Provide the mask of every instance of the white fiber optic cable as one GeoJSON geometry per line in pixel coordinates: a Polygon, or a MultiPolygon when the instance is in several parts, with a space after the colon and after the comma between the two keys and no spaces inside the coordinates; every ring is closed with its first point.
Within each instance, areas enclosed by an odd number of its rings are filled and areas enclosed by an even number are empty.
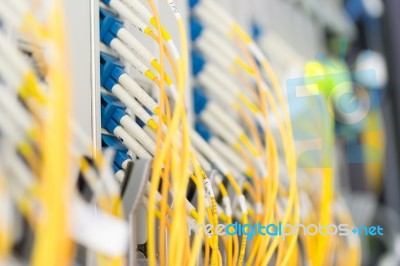
{"type": "Polygon", "coordinates": [[[210,115],[214,115],[218,120],[232,132],[236,135],[240,135],[245,133],[244,129],[240,126],[239,126],[237,122],[223,110],[220,106],[215,103],[215,101],[208,101],[208,102],[204,110],[200,113],[200,118],[203,114],[208,113],[210,113],[210,115]]]}
{"type": "Polygon", "coordinates": [[[231,107],[237,102],[234,95],[231,94],[226,92],[222,86],[212,77],[207,77],[206,75],[202,75],[202,73],[201,73],[197,76],[197,80],[199,84],[199,85],[208,91],[212,94],[214,94],[216,97],[224,106],[231,107]]]}
{"type": "Polygon", "coordinates": [[[10,160],[11,164],[11,170],[14,175],[15,179],[19,184],[21,186],[25,189],[28,189],[33,187],[35,183],[35,178],[31,170],[27,167],[25,163],[21,161],[21,160],[15,152],[12,156],[14,157],[10,160]]]}
{"type": "Polygon", "coordinates": [[[234,135],[233,133],[229,131],[219,123],[219,121],[214,118],[214,116],[208,113],[205,113],[205,114],[201,116],[201,120],[217,135],[226,140],[229,144],[233,146],[238,142],[239,136],[234,135]]]}
{"type": "Polygon", "coordinates": [[[125,73],[120,76],[118,81],[126,90],[126,91],[134,97],[146,107],[153,112],[157,114],[159,114],[160,110],[158,105],[140,86],[127,74],[125,73]]]}
{"type": "Polygon", "coordinates": [[[151,154],[146,151],[140,143],[130,136],[128,132],[126,132],[124,128],[120,126],[117,126],[112,133],[116,136],[122,140],[122,142],[140,158],[143,159],[152,159],[152,158],[151,154]]]}
{"type": "Polygon", "coordinates": [[[127,30],[125,28],[121,28],[117,33],[117,37],[134,51],[136,55],[142,59],[147,63],[150,64],[154,61],[156,61],[156,57],[138,40],[137,41],[136,37],[127,30]]]}
{"type": "Polygon", "coordinates": [[[32,129],[34,125],[34,121],[30,114],[29,114],[17,99],[15,95],[8,91],[0,85],[0,106],[2,106],[10,116],[14,122],[26,132],[32,129]]]}
{"type": "Polygon", "coordinates": [[[219,68],[213,64],[208,64],[205,68],[197,77],[199,83],[214,94],[218,95],[218,99],[226,103],[229,99],[229,106],[234,106],[238,102],[243,103],[246,108],[250,110],[252,114],[256,114],[260,113],[258,106],[242,92],[240,88],[225,74],[219,68]]]}
{"type": "Polygon", "coordinates": [[[122,0],[125,4],[143,20],[149,22],[153,18],[153,14],[138,0],[122,0]]]}
{"type": "Polygon", "coordinates": [[[209,77],[213,77],[222,85],[239,99],[245,103],[251,111],[256,113],[260,111],[257,105],[250,99],[245,95],[240,86],[238,86],[235,82],[235,78],[231,76],[222,70],[216,65],[212,63],[208,63],[205,67],[203,71],[206,76],[209,77]]]}
{"type": "MultiPolygon", "coordinates": [[[[144,64],[141,62],[131,50],[130,51],[123,42],[117,38],[115,38],[110,42],[110,46],[123,58],[131,65],[141,74],[147,77],[151,80],[153,81],[157,78],[155,74],[144,64]]],[[[174,98],[172,99],[177,99],[178,96],[176,87],[172,84],[167,84],[168,90],[169,88],[169,94],[174,98]]]]}
{"type": "Polygon", "coordinates": [[[0,130],[5,138],[9,143],[16,144],[22,141],[24,138],[22,131],[17,128],[14,122],[10,117],[6,116],[4,111],[3,111],[1,105],[0,108],[0,130]]]}
{"type": "Polygon", "coordinates": [[[122,184],[125,178],[125,172],[124,170],[120,170],[114,174],[114,178],[121,184],[122,184]]]}
{"type": "Polygon", "coordinates": [[[247,46],[257,61],[261,62],[267,60],[263,52],[253,40],[246,34],[241,30],[235,22],[234,18],[219,5],[216,1],[208,0],[202,0],[195,6],[194,11],[195,15],[205,24],[210,27],[215,29],[219,32],[223,34],[228,36],[232,33],[233,29],[236,29],[244,40],[247,46]]]}
{"type": "Polygon", "coordinates": [[[110,46],[124,59],[137,70],[140,74],[145,75],[146,72],[151,70],[146,66],[136,57],[136,55],[131,52],[122,41],[117,38],[115,38],[110,42],[110,46]]]}
{"type": "Polygon", "coordinates": [[[139,142],[140,142],[145,149],[151,154],[153,155],[155,154],[156,144],[139,125],[133,121],[131,117],[128,115],[126,115],[122,117],[120,121],[121,125],[125,128],[127,132],[139,142]]]}
{"type": "Polygon", "coordinates": [[[17,28],[21,25],[22,19],[21,17],[17,16],[18,15],[14,12],[6,1],[0,1],[0,18],[7,24],[11,27],[13,28],[17,28]]]}
{"type": "MultiPolygon", "coordinates": [[[[141,59],[147,64],[151,65],[155,69],[159,72],[161,67],[155,56],[139,41],[132,35],[129,31],[122,27],[117,33],[117,37],[123,42],[141,59]]],[[[164,81],[170,86],[173,86],[173,83],[169,75],[166,73],[164,77],[164,81]]],[[[174,91],[174,88],[170,89],[174,91]]]]}
{"type": "Polygon", "coordinates": [[[212,170],[212,166],[210,162],[199,152],[196,152],[195,155],[198,161],[205,172],[208,172],[212,170]]]}
{"type": "Polygon", "coordinates": [[[9,0],[5,0],[12,9],[18,14],[22,17],[25,13],[26,14],[30,11],[30,7],[27,3],[29,2],[25,1],[19,1],[9,0]]]}
{"type": "Polygon", "coordinates": [[[213,163],[224,175],[228,174],[229,172],[228,168],[225,165],[220,159],[219,157],[204,139],[194,131],[190,131],[190,138],[193,143],[193,145],[213,163]]]}
{"type": "Polygon", "coordinates": [[[17,72],[21,75],[23,75],[27,73],[31,70],[30,66],[27,60],[23,55],[22,53],[17,50],[16,46],[11,43],[7,38],[7,37],[2,34],[0,34],[0,54],[3,54],[4,57],[8,59],[10,66],[14,67],[17,72]]]}
{"type": "Polygon", "coordinates": [[[227,162],[232,165],[236,167],[240,172],[245,173],[248,169],[246,164],[237,154],[234,150],[220,139],[217,137],[211,137],[209,141],[214,150],[219,153],[222,157],[226,159],[227,162]]]}
{"type": "Polygon", "coordinates": [[[110,7],[111,7],[122,17],[123,17],[131,23],[142,32],[146,32],[144,31],[149,30],[151,29],[137,16],[133,13],[131,11],[126,5],[119,0],[111,0],[109,3],[110,7]]]}
{"type": "Polygon", "coordinates": [[[219,16],[212,13],[211,14],[212,11],[208,9],[204,6],[203,1],[199,1],[199,3],[195,6],[193,10],[193,14],[200,19],[200,21],[204,23],[206,25],[216,29],[219,32],[224,33],[229,32],[229,25],[227,25],[224,21],[220,21],[218,20],[219,16]]]}
{"type": "Polygon", "coordinates": [[[115,84],[112,89],[112,93],[123,103],[124,103],[129,110],[130,110],[145,123],[148,124],[155,124],[150,115],[136,100],[125,91],[121,85],[117,84],[115,84]]]}
{"type": "MultiPolygon", "coordinates": [[[[148,22],[149,23],[154,27],[156,27],[156,19],[153,15],[140,1],[136,0],[123,0],[130,8],[138,16],[143,20],[148,22]]],[[[160,33],[162,36],[175,61],[181,60],[180,59],[180,55],[178,50],[177,47],[168,33],[163,26],[161,26],[162,32],[160,33]]],[[[173,11],[173,12],[176,18],[178,17],[175,15],[180,13],[177,13],[177,11],[176,7],[173,11]]],[[[170,7],[172,8],[170,1],[169,1],[170,7]]],[[[180,14],[179,16],[180,19],[180,14]]]]}
{"type": "MultiPolygon", "coordinates": [[[[234,135],[233,133],[228,130],[225,129],[220,123],[212,114],[206,113],[202,114],[201,118],[204,123],[214,132],[220,137],[227,141],[231,146],[234,146],[241,142],[241,136],[234,135]]],[[[252,158],[256,165],[261,176],[264,178],[267,176],[267,171],[262,159],[260,155],[258,154],[253,154],[257,151],[248,151],[252,154],[252,158]]]]}
{"type": "Polygon", "coordinates": [[[241,66],[246,72],[250,71],[250,66],[241,58],[240,53],[233,48],[229,42],[214,30],[206,28],[195,42],[195,47],[209,60],[216,63],[218,65],[222,66],[222,68],[231,70],[237,68],[237,66],[241,66]]]}

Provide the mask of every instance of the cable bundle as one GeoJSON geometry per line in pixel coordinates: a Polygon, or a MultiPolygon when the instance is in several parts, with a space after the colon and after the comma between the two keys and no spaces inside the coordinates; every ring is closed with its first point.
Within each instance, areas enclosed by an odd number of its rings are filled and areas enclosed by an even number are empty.
{"type": "MultiPolygon", "coordinates": [[[[0,219],[0,245],[0,262],[15,260],[17,236],[12,225],[16,221],[26,221],[35,239],[22,259],[37,265],[69,265],[81,260],[75,255],[83,250],[87,256],[85,263],[93,262],[100,265],[124,265],[132,262],[131,253],[142,251],[149,265],[307,265],[360,264],[359,241],[357,235],[311,235],[297,229],[286,236],[286,225],[330,224],[345,223],[352,227],[353,223],[343,201],[334,188],[334,169],[327,153],[321,160],[328,163],[324,169],[310,170],[298,169],[293,132],[287,99],[265,54],[227,12],[213,0],[191,1],[190,35],[193,49],[188,51],[187,36],[182,17],[174,1],[170,0],[158,7],[150,0],[145,3],[138,0],[103,0],[99,11],[100,41],[107,47],[100,52],[102,151],[94,154],[88,138],[71,117],[67,49],[60,1],[51,1],[48,6],[35,6],[33,1],[7,1],[0,2],[0,19],[3,27],[19,34],[38,50],[30,57],[24,54],[17,41],[0,32],[0,154],[5,157],[0,163],[0,219]],[[151,161],[151,170],[139,203],[146,208],[146,248],[132,246],[131,230],[140,230],[129,223],[130,214],[123,211],[123,187],[139,160],[151,161]],[[179,31],[179,47],[158,14],[162,8],[167,8],[174,17],[179,31]],[[141,38],[148,38],[159,45],[157,55],[141,42],[141,38]],[[186,91],[189,87],[193,93],[194,110],[188,110],[186,91]],[[49,10],[44,19],[39,20],[37,11],[41,8],[49,10]],[[195,118],[192,125],[187,120],[193,111],[195,118]],[[143,37],[129,29],[133,25],[143,37]],[[189,85],[188,76],[193,76],[193,83],[189,85]],[[260,233],[260,225],[269,233],[260,233]],[[322,182],[314,179],[322,175],[322,182]]],[[[325,130],[330,134],[333,124],[327,121],[325,130]]],[[[308,65],[310,73],[319,70],[308,65]]]]}
{"type": "MultiPolygon", "coordinates": [[[[350,264],[357,265],[359,260],[357,238],[350,235],[344,245],[351,248],[345,252],[329,244],[338,237],[299,235],[298,230],[288,237],[257,234],[248,239],[250,231],[245,231],[240,238],[236,235],[219,237],[216,231],[219,224],[227,225],[237,222],[244,224],[306,224],[320,220],[326,225],[338,220],[352,224],[346,210],[329,212],[335,199],[332,189],[332,168],[322,170],[325,181],[323,199],[310,200],[310,191],[300,187],[296,180],[296,160],[291,123],[287,102],[276,77],[266,57],[257,45],[235,22],[231,16],[212,0],[191,1],[193,16],[190,26],[194,49],[192,56],[193,74],[195,78],[194,103],[196,118],[194,131],[187,123],[184,99],[185,79],[187,75],[186,40],[181,17],[174,2],[168,1],[180,29],[181,49],[180,55],[168,31],[162,24],[152,1],[148,1],[151,11],[138,0],[112,0],[103,2],[111,9],[101,9],[101,38],[123,61],[154,82],[160,96],[154,101],[126,71],[118,59],[106,54],[101,54],[102,68],[102,87],[109,92],[102,94],[102,125],[109,133],[117,136],[129,150],[130,160],[153,159],[153,168],[143,203],[147,209],[148,234],[146,256],[150,265],[193,265],[199,261],[205,265],[266,265],[273,262],[282,265],[311,262],[316,265],[329,264],[332,260],[351,256],[350,264]],[[159,59],[143,46],[123,25],[122,18],[159,43],[159,59]],[[211,236],[193,229],[208,223],[212,225],[211,236]],[[188,196],[191,183],[196,186],[196,200],[188,196]],[[164,57],[168,59],[172,75],[168,73],[164,57]],[[313,207],[315,203],[320,205],[316,212],[313,207]],[[311,250],[318,250],[314,256],[311,250]]],[[[120,162],[115,170],[118,180],[123,180],[119,173],[124,170],[120,162]]]]}
{"type": "Polygon", "coordinates": [[[112,155],[96,155],[94,161],[88,160],[92,150],[90,139],[70,116],[70,94],[71,90],[68,65],[68,53],[61,1],[50,1],[43,3],[32,1],[2,1],[0,8],[1,31],[0,36],[0,55],[1,59],[0,80],[0,156],[0,193],[1,201],[0,228],[0,264],[11,265],[19,265],[29,263],[33,265],[71,265],[75,260],[75,244],[79,243],[98,254],[99,261],[121,264],[126,253],[128,241],[128,228],[119,204],[119,189],[111,173],[110,162],[112,155]],[[95,195],[93,200],[99,207],[95,218],[91,214],[94,206],[86,202],[77,184],[81,181],[91,188],[95,195]],[[99,233],[108,227],[111,231],[109,236],[99,233]],[[111,245],[108,241],[118,243],[111,245]],[[83,178],[78,178],[79,172],[83,178]]]}

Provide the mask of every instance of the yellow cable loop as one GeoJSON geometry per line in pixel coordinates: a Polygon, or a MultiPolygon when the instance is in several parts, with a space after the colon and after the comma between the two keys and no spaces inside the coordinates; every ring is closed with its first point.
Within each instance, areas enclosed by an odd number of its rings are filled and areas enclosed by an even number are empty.
{"type": "MultiPolygon", "coordinates": [[[[205,218],[205,191],[203,182],[201,182],[201,178],[202,174],[198,163],[195,158],[193,154],[191,154],[192,163],[194,167],[195,174],[197,178],[194,179],[198,193],[197,194],[198,210],[200,211],[195,215],[199,219],[194,218],[201,224],[204,224],[205,218]]],[[[195,266],[197,263],[197,259],[199,256],[201,251],[201,247],[203,235],[204,234],[200,233],[195,235],[192,246],[192,255],[189,261],[189,266],[195,266]]],[[[205,241],[208,243],[208,239],[206,237],[205,241]]]]}
{"type": "MultiPolygon", "coordinates": [[[[290,187],[291,194],[289,198],[289,202],[286,214],[284,218],[290,214],[291,210],[293,204],[298,204],[295,202],[291,202],[296,200],[295,193],[296,193],[295,186],[295,160],[294,156],[293,139],[289,138],[289,134],[291,134],[291,127],[289,117],[286,109],[286,105],[282,95],[279,89],[277,80],[276,80],[275,76],[271,77],[274,74],[270,68],[267,71],[267,76],[271,79],[274,86],[274,89],[278,95],[279,102],[284,108],[284,115],[287,125],[286,131],[280,127],[280,133],[283,138],[284,147],[288,165],[291,182],[291,189],[290,187]],[[290,148],[287,147],[287,143],[289,143],[290,148]]],[[[241,30],[239,26],[235,24],[232,26],[232,30],[247,44],[251,44],[253,41],[241,30]]],[[[269,65],[265,62],[262,62],[265,70],[269,65]]],[[[278,117],[278,122],[280,122],[279,114],[276,109],[274,111],[278,117]]],[[[263,265],[269,260],[268,256],[264,258],[263,265]]],[[[277,240],[274,238],[273,246],[277,245],[277,240]]],[[[269,97],[270,102],[274,105],[274,100],[269,97]]],[[[288,253],[287,256],[291,256],[288,253]]],[[[267,254],[271,253],[271,251],[267,254]]],[[[265,110],[264,113],[265,116],[265,110]]]]}
{"type": "MultiPolygon", "coordinates": [[[[160,153],[161,137],[161,127],[159,127],[157,132],[156,149],[156,153],[155,157],[153,161],[153,169],[151,179],[151,186],[149,194],[148,205],[148,239],[147,243],[148,253],[149,265],[156,265],[156,260],[155,256],[156,252],[155,245],[155,235],[154,237],[155,229],[155,199],[158,188],[160,177],[163,160],[164,158],[159,157],[160,153]]],[[[161,69],[160,73],[161,77],[160,79],[163,80],[164,74],[164,50],[162,46],[163,41],[161,35],[159,35],[158,41],[160,48],[160,59],[161,69]]],[[[160,96],[161,107],[163,104],[164,99],[163,95],[165,92],[164,85],[163,81],[159,83],[161,98],[160,96]]],[[[156,11],[153,2],[149,1],[154,13],[156,11]]],[[[157,25],[160,33],[160,23],[157,19],[157,25]]],[[[169,146],[169,143],[164,143],[165,146],[169,146]]],[[[159,15],[156,12],[155,15],[159,15]]]]}
{"type": "MultiPolygon", "coordinates": [[[[267,179],[262,181],[265,192],[266,191],[264,199],[264,206],[266,206],[267,213],[264,217],[264,222],[271,221],[272,216],[272,212],[271,203],[275,201],[268,198],[270,197],[269,188],[269,183],[278,184],[278,172],[273,170],[277,168],[277,155],[271,157],[271,154],[276,154],[276,147],[275,142],[271,134],[268,129],[268,115],[266,105],[264,100],[265,98],[264,92],[261,89],[259,92],[260,94],[259,101],[262,109],[265,126],[266,129],[264,133],[265,140],[267,148],[267,157],[267,165],[270,165],[269,170],[269,174],[272,178],[267,179]],[[274,148],[275,152],[271,150],[274,148]],[[271,166],[275,165],[275,167],[271,166]]],[[[251,265],[251,264],[257,253],[257,264],[261,258],[260,254],[264,254],[264,248],[267,244],[269,239],[267,236],[262,239],[257,237],[253,245],[254,247],[247,261],[247,265],[251,265]]],[[[261,76],[258,70],[257,64],[255,62],[253,58],[243,46],[236,38],[232,37],[232,39],[251,63],[255,70],[256,70],[255,75],[258,87],[262,88],[261,76]]],[[[276,187],[275,191],[277,191],[277,185],[273,186],[276,187]]],[[[276,195],[276,192],[272,194],[276,195]]],[[[276,197],[273,195],[273,199],[276,197]]]]}

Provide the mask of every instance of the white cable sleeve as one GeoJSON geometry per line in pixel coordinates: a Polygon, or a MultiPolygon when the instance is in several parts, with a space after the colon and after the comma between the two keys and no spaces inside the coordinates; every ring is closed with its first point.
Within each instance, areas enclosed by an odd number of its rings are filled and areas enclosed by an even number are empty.
{"type": "Polygon", "coordinates": [[[143,147],[153,155],[154,155],[156,147],[155,143],[146,133],[139,125],[132,120],[130,116],[126,115],[126,116],[122,117],[120,121],[121,125],[125,128],[127,132],[139,142],[143,145],[143,147]]]}
{"type": "Polygon", "coordinates": [[[180,20],[181,19],[181,15],[174,0],[166,0],[172,12],[173,13],[176,20],[180,20]]]}
{"type": "Polygon", "coordinates": [[[239,195],[237,198],[241,209],[242,211],[242,213],[247,213],[247,207],[246,200],[244,196],[245,195],[239,195]]]}
{"type": "MultiPolygon", "coordinates": [[[[174,60],[176,61],[180,60],[181,57],[178,49],[172,39],[171,39],[166,42],[167,47],[170,51],[174,60]]],[[[184,52],[186,52],[185,50],[184,52]]]]}
{"type": "Polygon", "coordinates": [[[214,198],[215,196],[213,191],[211,182],[209,178],[205,178],[204,181],[204,185],[206,194],[211,198],[214,198]]]}
{"type": "Polygon", "coordinates": [[[204,53],[205,58],[211,62],[215,63],[224,69],[230,69],[232,65],[231,59],[230,61],[229,58],[224,56],[215,49],[212,49],[209,45],[204,39],[200,38],[195,42],[195,46],[203,55],[204,53]]]}
{"type": "Polygon", "coordinates": [[[24,131],[28,131],[32,128],[34,124],[34,120],[31,116],[20,103],[15,95],[8,91],[0,85],[0,104],[13,119],[13,121],[21,127],[24,131]]]}
{"type": "Polygon", "coordinates": [[[130,159],[128,159],[124,161],[121,166],[123,170],[126,170],[128,166],[129,163],[133,161],[130,159]]]}
{"type": "Polygon", "coordinates": [[[150,63],[157,58],[138,40],[127,30],[125,28],[121,28],[117,33],[117,37],[120,39],[134,51],[136,55],[145,61],[148,64],[152,64],[150,63]]]}
{"type": "Polygon", "coordinates": [[[137,116],[145,123],[147,124],[151,117],[143,107],[131,96],[118,84],[115,84],[112,89],[112,93],[120,100],[137,116]]]}
{"type": "Polygon", "coordinates": [[[30,66],[27,60],[22,53],[20,53],[14,44],[10,42],[4,34],[0,34],[0,53],[4,55],[4,57],[8,59],[10,65],[12,66],[22,75],[26,74],[30,70],[30,66]]]}
{"type": "Polygon", "coordinates": [[[216,81],[215,81],[213,77],[208,77],[202,73],[197,76],[197,80],[200,85],[212,94],[216,96],[216,97],[223,105],[227,106],[231,106],[235,104],[236,102],[234,95],[230,95],[232,94],[226,92],[222,86],[216,81]]]}
{"type": "Polygon", "coordinates": [[[0,57],[2,62],[0,65],[0,75],[3,80],[6,84],[10,86],[15,90],[19,89],[22,84],[22,75],[18,73],[14,70],[13,69],[8,67],[8,64],[3,61],[5,61],[4,57],[3,57],[0,52],[0,57]]]}
{"type": "Polygon", "coordinates": [[[217,121],[214,116],[203,112],[200,117],[201,120],[216,134],[227,141],[230,145],[235,145],[237,141],[239,137],[240,136],[236,136],[231,132],[224,127],[217,121]]]}
{"type": "Polygon", "coordinates": [[[115,38],[111,41],[110,45],[117,53],[131,65],[136,70],[141,74],[143,75],[150,69],[139,60],[134,53],[130,51],[122,41],[117,38],[115,38]]]}
{"type": "Polygon", "coordinates": [[[6,116],[5,111],[2,110],[2,106],[0,106],[0,132],[2,132],[7,139],[8,137],[8,143],[15,144],[16,144],[25,138],[22,131],[17,128],[14,122],[10,117],[6,116]]]}
{"type": "Polygon", "coordinates": [[[22,1],[6,0],[6,1],[10,7],[12,7],[21,17],[26,14],[30,11],[30,8],[27,1],[22,1]]]}
{"type": "Polygon", "coordinates": [[[131,23],[142,32],[148,27],[145,22],[144,22],[136,15],[124,4],[119,0],[111,0],[110,2],[110,6],[118,12],[122,18],[123,17],[131,23]]]}
{"type": "Polygon", "coordinates": [[[119,171],[115,173],[114,178],[120,183],[122,183],[124,181],[125,175],[125,171],[123,170],[119,170],[119,171]]]}
{"type": "Polygon", "coordinates": [[[228,162],[224,156],[217,151],[215,151],[220,157],[220,158],[228,168],[230,174],[234,177],[237,182],[242,178],[243,178],[243,176],[240,170],[234,165],[228,162]]]}
{"type": "Polygon", "coordinates": [[[114,132],[113,132],[117,137],[121,139],[123,143],[127,146],[127,148],[135,152],[139,158],[144,159],[152,159],[152,156],[143,148],[139,142],[138,142],[127,133],[121,126],[117,126],[114,130],[114,132]]]}
{"type": "Polygon", "coordinates": [[[216,15],[210,13],[210,10],[205,7],[203,3],[205,1],[200,1],[195,7],[193,11],[194,15],[200,19],[205,25],[211,27],[224,34],[228,32],[229,32],[230,28],[229,24],[224,23],[224,21],[219,21],[218,14],[215,16],[216,15]]]}
{"type": "Polygon", "coordinates": [[[144,126],[143,129],[147,134],[147,135],[151,137],[153,141],[156,141],[157,135],[157,133],[152,130],[149,126],[144,126]]]}
{"type": "Polygon", "coordinates": [[[190,131],[190,138],[193,143],[194,146],[212,162],[223,174],[227,174],[229,172],[228,169],[218,156],[209,145],[198,133],[194,131],[190,131]]]}
{"type": "Polygon", "coordinates": [[[22,17],[17,15],[13,10],[11,10],[7,3],[4,1],[0,1],[0,18],[9,26],[13,28],[18,28],[22,23],[22,17]]]}
{"type": "Polygon", "coordinates": [[[214,93],[214,94],[218,95],[218,99],[226,103],[229,98],[230,102],[229,106],[231,106],[235,103],[237,102],[237,91],[235,91],[234,87],[232,87],[226,84],[219,78],[210,71],[207,66],[205,68],[198,77],[201,83],[206,83],[210,84],[210,85],[206,87],[214,93]]]}
{"type": "Polygon", "coordinates": [[[230,128],[231,131],[238,135],[242,134],[245,132],[243,128],[228,114],[214,101],[209,101],[207,105],[205,110],[202,112],[209,112],[215,116],[219,121],[225,125],[230,128]]]}
{"type": "Polygon", "coordinates": [[[205,75],[214,77],[214,79],[218,81],[228,90],[233,94],[236,96],[241,90],[241,88],[234,82],[235,78],[232,76],[227,75],[224,71],[215,64],[211,63],[207,63],[203,70],[203,71],[205,75]]]}
{"type": "Polygon", "coordinates": [[[217,137],[212,137],[210,140],[210,145],[217,151],[224,156],[229,163],[233,165],[242,172],[245,172],[247,168],[246,164],[237,154],[234,150],[217,137]]]}
{"type": "Polygon", "coordinates": [[[129,75],[125,74],[122,74],[119,79],[118,81],[127,91],[130,94],[134,97],[146,107],[153,112],[157,109],[158,105],[136,82],[136,81],[132,79],[129,75]]]}
{"type": "Polygon", "coordinates": [[[147,22],[149,22],[153,17],[152,13],[138,0],[123,0],[123,2],[143,20],[147,22]]]}
{"type": "Polygon", "coordinates": [[[224,10],[222,6],[217,3],[216,1],[210,0],[202,0],[202,2],[205,8],[210,12],[217,15],[214,17],[218,17],[219,20],[221,24],[231,25],[235,22],[233,18],[229,13],[224,10]]]}
{"type": "Polygon", "coordinates": [[[228,42],[226,38],[224,38],[213,30],[211,29],[205,29],[202,34],[201,37],[210,49],[215,49],[225,57],[228,58],[233,61],[235,58],[239,57],[238,53],[233,49],[232,45],[228,42]]]}
{"type": "Polygon", "coordinates": [[[14,153],[14,158],[9,161],[13,162],[11,164],[12,172],[14,173],[14,177],[16,181],[18,181],[21,186],[25,189],[31,188],[34,186],[35,182],[35,178],[33,174],[30,169],[26,166],[26,164],[22,162],[20,158],[15,154],[14,153]]]}
{"type": "Polygon", "coordinates": [[[250,51],[256,59],[256,60],[260,62],[266,60],[266,58],[264,54],[257,44],[253,42],[252,41],[249,45],[248,43],[248,47],[250,51]]]}
{"type": "Polygon", "coordinates": [[[195,152],[195,155],[200,164],[204,171],[208,172],[212,170],[212,166],[210,162],[199,152],[195,152]]]}

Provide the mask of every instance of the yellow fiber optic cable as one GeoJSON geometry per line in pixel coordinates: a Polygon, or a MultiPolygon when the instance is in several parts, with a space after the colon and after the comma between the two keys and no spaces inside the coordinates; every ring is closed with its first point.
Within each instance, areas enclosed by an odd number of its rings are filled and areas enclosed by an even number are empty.
{"type": "Polygon", "coordinates": [[[60,0],[55,2],[49,18],[52,24],[48,25],[49,39],[53,44],[55,49],[54,58],[50,58],[49,66],[49,82],[52,89],[49,96],[48,111],[52,114],[46,124],[44,133],[45,135],[43,146],[43,167],[39,190],[41,203],[44,209],[45,217],[41,217],[38,223],[32,258],[32,264],[42,266],[65,265],[69,265],[71,258],[72,244],[68,234],[67,225],[68,200],[71,194],[71,188],[68,181],[69,171],[69,162],[67,146],[69,142],[68,130],[69,112],[69,79],[66,73],[68,69],[66,44],[65,35],[64,16],[61,8],[63,1],[60,0]]]}

